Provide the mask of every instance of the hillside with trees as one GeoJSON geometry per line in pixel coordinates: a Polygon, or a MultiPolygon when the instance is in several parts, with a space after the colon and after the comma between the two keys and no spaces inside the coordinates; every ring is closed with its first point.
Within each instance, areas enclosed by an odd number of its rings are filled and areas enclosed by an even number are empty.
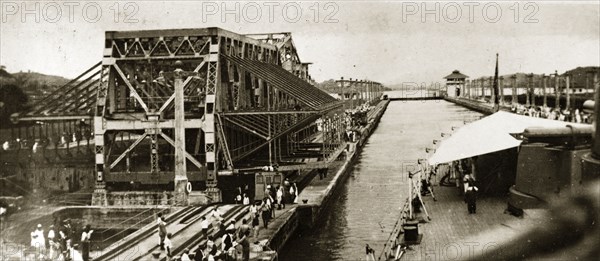
{"type": "Polygon", "coordinates": [[[69,81],[68,79],[59,76],[47,75],[34,72],[27,72],[9,73],[6,67],[0,65],[0,128],[6,128],[11,126],[10,117],[13,113],[19,112],[27,109],[32,104],[44,97],[69,81]]]}

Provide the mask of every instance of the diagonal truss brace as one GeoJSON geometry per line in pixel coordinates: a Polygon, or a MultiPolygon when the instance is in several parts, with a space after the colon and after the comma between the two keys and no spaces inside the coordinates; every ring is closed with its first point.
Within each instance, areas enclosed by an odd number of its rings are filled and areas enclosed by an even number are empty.
{"type": "Polygon", "coordinates": [[[145,133],[141,136],[128,147],[115,161],[111,163],[110,168],[111,169],[113,169],[122,159],[138,145],[147,135],[147,133],[145,133]]]}
{"type": "Polygon", "coordinates": [[[266,140],[270,139],[266,136],[262,135],[257,132],[242,125],[226,117],[224,119],[229,122],[235,125],[235,126],[243,129],[249,133],[250,133],[259,137],[265,140],[266,140]]]}
{"type": "Polygon", "coordinates": [[[135,99],[137,100],[146,112],[147,113],[149,113],[149,110],[147,106],[141,98],[135,89],[131,84],[118,65],[116,63],[112,65],[113,67],[117,72],[121,78],[123,80],[130,90],[135,99]]]}
{"type": "MultiPolygon", "coordinates": [[[[189,152],[185,151],[186,160],[187,159],[191,161],[195,166],[201,169],[203,168],[203,165],[198,161],[191,155],[190,156],[189,152]]],[[[174,147],[175,147],[175,143],[173,139],[172,139],[161,131],[160,130],[160,135],[170,144],[174,147]]]]}
{"type": "Polygon", "coordinates": [[[224,149],[224,153],[226,160],[227,161],[229,170],[233,170],[233,163],[231,155],[229,149],[227,141],[225,137],[224,131],[223,128],[223,123],[219,114],[217,114],[218,137],[220,144],[224,149]]]}

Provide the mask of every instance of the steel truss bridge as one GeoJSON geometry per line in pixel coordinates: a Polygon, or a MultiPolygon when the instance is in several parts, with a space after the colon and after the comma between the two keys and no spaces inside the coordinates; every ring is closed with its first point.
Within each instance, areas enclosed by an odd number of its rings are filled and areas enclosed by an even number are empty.
{"type": "MultiPolygon", "coordinates": [[[[103,59],[76,78],[38,102],[29,110],[13,117],[15,121],[38,123],[23,131],[40,142],[35,145],[43,148],[80,147],[84,141],[94,155],[95,167],[95,188],[93,205],[108,205],[109,184],[142,184],[159,185],[174,184],[174,202],[181,203],[186,201],[185,191],[188,182],[201,182],[205,193],[214,201],[221,201],[217,177],[239,173],[252,173],[264,166],[278,165],[281,170],[294,170],[317,167],[341,149],[345,143],[343,136],[346,128],[342,110],[347,101],[337,99],[310,84],[307,62],[302,64],[289,32],[257,35],[241,35],[218,28],[130,31],[106,31],[103,59]],[[307,163],[299,159],[316,158],[315,162],[307,163]]],[[[379,100],[383,89],[379,83],[361,83],[365,88],[352,87],[351,93],[362,93],[342,96],[352,100],[352,105],[379,100]]]]}

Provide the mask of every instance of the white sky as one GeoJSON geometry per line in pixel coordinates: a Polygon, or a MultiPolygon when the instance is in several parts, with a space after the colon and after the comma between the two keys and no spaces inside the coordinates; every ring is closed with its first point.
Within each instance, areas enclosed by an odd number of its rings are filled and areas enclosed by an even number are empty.
{"type": "Polygon", "coordinates": [[[237,12],[233,2],[185,1],[150,1],[136,2],[125,8],[126,1],[92,1],[87,7],[87,16],[82,15],[86,2],[39,2],[36,11],[36,2],[0,0],[0,62],[10,72],[29,70],[73,78],[102,59],[104,31],[185,28],[220,27],[238,33],[291,32],[303,62],[313,62],[310,73],[318,81],[339,77],[369,79],[391,84],[438,81],[455,69],[473,77],[493,74],[495,53],[500,53],[500,74],[517,72],[550,73],[556,70],[560,72],[579,66],[600,66],[600,5],[598,1],[578,2],[535,2],[526,9],[524,2],[519,2],[519,13],[515,12],[515,1],[496,2],[502,13],[495,23],[490,21],[496,17],[495,2],[437,2],[440,7],[435,11],[436,2],[362,1],[333,2],[326,10],[325,2],[308,1],[294,2],[287,6],[287,16],[283,14],[285,2],[240,2],[237,12]],[[440,15],[440,22],[435,22],[435,14],[427,14],[422,22],[423,6],[440,15]],[[302,14],[295,23],[295,7],[300,7],[302,14]],[[457,6],[462,14],[456,23],[451,22],[456,16],[457,6]],[[124,14],[131,14],[132,23],[124,23],[124,14]],[[102,14],[95,22],[97,6],[102,14]],[[261,17],[256,17],[256,6],[261,9],[261,17]],[[231,15],[224,12],[224,7],[235,11],[231,15]],[[469,14],[469,4],[473,5],[474,15],[469,14]],[[488,3],[487,17],[482,9],[488,3]],[[325,23],[326,19],[334,10],[333,16],[325,23]],[[29,15],[24,9],[34,10],[29,15]],[[60,10],[62,15],[58,16],[56,10],[60,10]],[[270,5],[275,12],[270,14],[270,5]],[[412,14],[414,7],[420,8],[412,14]],[[34,21],[39,14],[39,22],[34,21]],[[115,10],[120,11],[116,17],[115,10]]]}

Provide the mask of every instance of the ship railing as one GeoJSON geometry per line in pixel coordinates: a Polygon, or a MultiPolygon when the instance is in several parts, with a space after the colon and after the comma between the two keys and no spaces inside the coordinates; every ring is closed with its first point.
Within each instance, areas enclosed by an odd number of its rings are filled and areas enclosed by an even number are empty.
{"type": "Polygon", "coordinates": [[[398,245],[396,241],[400,234],[404,232],[402,226],[409,217],[409,210],[408,205],[409,207],[410,201],[407,197],[404,203],[400,210],[400,214],[397,220],[384,245],[382,250],[379,255],[378,260],[381,260],[382,257],[385,257],[387,259],[389,253],[398,245]]]}

